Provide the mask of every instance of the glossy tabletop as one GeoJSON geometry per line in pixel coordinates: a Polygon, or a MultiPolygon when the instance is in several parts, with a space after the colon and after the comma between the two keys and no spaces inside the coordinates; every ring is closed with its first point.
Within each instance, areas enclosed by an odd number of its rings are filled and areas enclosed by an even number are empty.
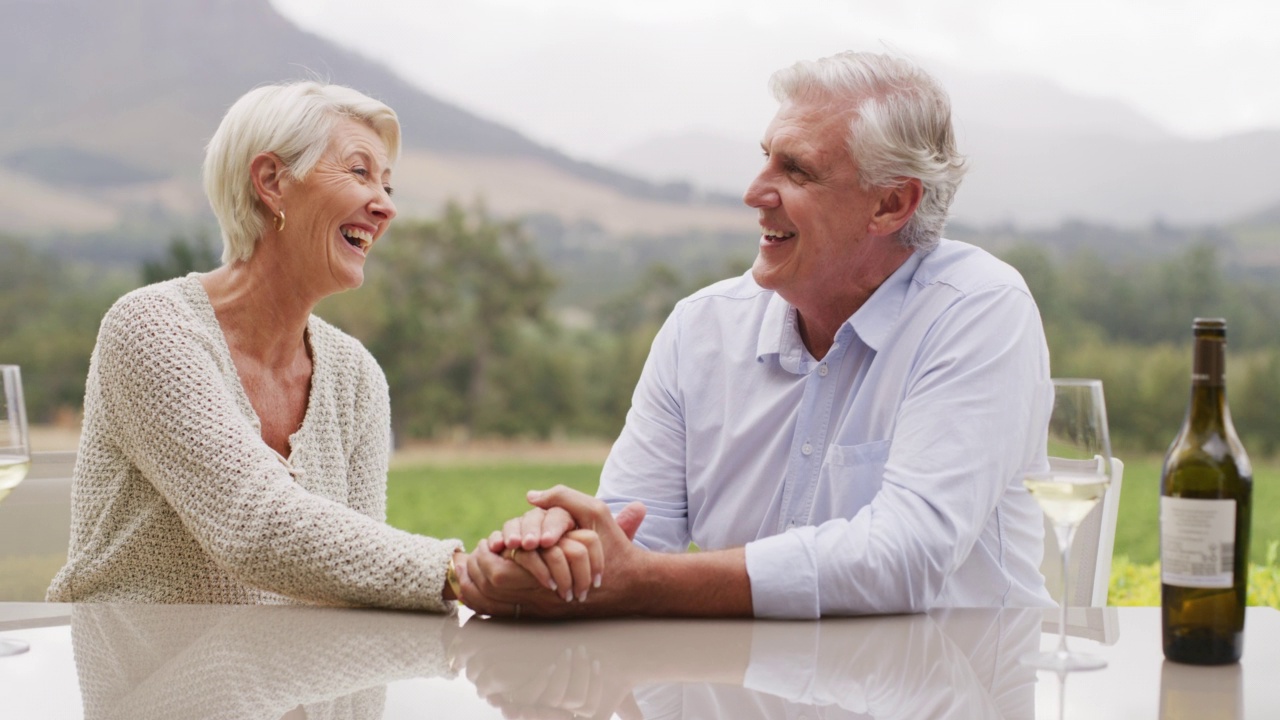
{"type": "Polygon", "coordinates": [[[446,617],[407,613],[290,607],[69,605],[0,603],[0,637],[27,640],[29,653],[0,659],[0,718],[55,720],[78,718],[370,719],[433,718],[758,718],[804,720],[823,718],[1244,718],[1280,717],[1280,610],[1249,608],[1244,661],[1237,665],[1207,669],[1166,663],[1161,656],[1159,608],[1073,609],[1068,626],[1072,648],[1103,656],[1110,663],[1104,670],[1059,676],[1028,669],[1018,661],[1024,653],[1056,643],[1056,613],[1030,610],[950,610],[921,615],[836,619],[813,622],[633,620],[520,625],[483,619],[466,612],[446,617]]]}

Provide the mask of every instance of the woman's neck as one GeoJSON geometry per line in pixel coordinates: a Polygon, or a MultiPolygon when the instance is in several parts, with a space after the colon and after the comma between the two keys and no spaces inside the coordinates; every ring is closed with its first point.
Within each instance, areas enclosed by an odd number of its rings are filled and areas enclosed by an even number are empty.
{"type": "Polygon", "coordinates": [[[284,368],[297,361],[300,352],[305,354],[305,333],[309,317],[317,301],[312,300],[297,292],[297,285],[290,281],[287,274],[279,272],[268,263],[252,260],[222,266],[200,278],[229,346],[269,367],[284,368]]]}

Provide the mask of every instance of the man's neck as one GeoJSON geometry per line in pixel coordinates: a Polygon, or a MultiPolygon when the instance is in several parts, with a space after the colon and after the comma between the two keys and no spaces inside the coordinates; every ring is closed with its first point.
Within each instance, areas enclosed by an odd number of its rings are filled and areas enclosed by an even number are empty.
{"type": "Polygon", "coordinates": [[[859,278],[854,279],[839,292],[826,293],[807,302],[802,299],[785,298],[797,309],[799,334],[806,348],[815,359],[821,360],[830,350],[835,341],[836,334],[844,323],[866,303],[879,287],[911,257],[914,251],[899,246],[894,252],[887,253],[876,263],[867,267],[859,278]]]}

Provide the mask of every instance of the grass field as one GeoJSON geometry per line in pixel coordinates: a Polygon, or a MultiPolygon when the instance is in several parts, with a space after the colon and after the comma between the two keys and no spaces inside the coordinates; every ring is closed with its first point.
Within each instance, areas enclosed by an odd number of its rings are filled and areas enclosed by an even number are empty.
{"type": "MultiPolygon", "coordinates": [[[[438,537],[458,537],[469,547],[529,507],[524,498],[525,491],[561,483],[592,494],[597,489],[600,463],[560,463],[543,459],[532,461],[513,460],[491,465],[468,463],[427,463],[394,468],[389,475],[388,520],[393,526],[438,537]]],[[[1125,467],[1115,546],[1110,603],[1124,605],[1159,605],[1158,544],[1159,481],[1161,461],[1159,457],[1127,457],[1125,467]]],[[[1280,462],[1256,463],[1251,545],[1250,603],[1280,607],[1280,568],[1273,548],[1280,540],[1280,462]]]]}
{"type": "MultiPolygon", "coordinates": [[[[509,518],[528,510],[524,491],[561,483],[594,494],[601,466],[597,464],[558,464],[547,462],[514,462],[492,465],[452,464],[429,464],[395,469],[389,474],[389,523],[404,529],[440,537],[460,537],[469,547],[509,518]]],[[[1150,564],[1159,558],[1158,522],[1160,457],[1126,457],[1114,554],[1127,557],[1134,564],[1150,564]]],[[[1271,463],[1255,465],[1255,491],[1250,556],[1254,563],[1264,562],[1269,542],[1280,541],[1280,464],[1271,463]]]]}
{"type": "MultiPolygon", "coordinates": [[[[1134,563],[1149,564],[1159,559],[1158,515],[1159,501],[1159,487],[1162,459],[1158,457],[1124,457],[1125,463],[1114,555],[1127,557],[1134,563]]],[[[1280,464],[1273,462],[1265,463],[1255,462],[1250,551],[1250,562],[1261,563],[1265,561],[1268,545],[1274,541],[1280,541],[1280,464]]]]}
{"type": "Polygon", "coordinates": [[[602,466],[595,464],[551,464],[534,462],[493,465],[449,464],[431,465],[392,469],[388,478],[388,522],[395,527],[436,537],[459,538],[470,548],[481,538],[500,527],[502,522],[523,513],[530,507],[525,499],[526,490],[547,488],[560,483],[594,494],[602,466]]]}

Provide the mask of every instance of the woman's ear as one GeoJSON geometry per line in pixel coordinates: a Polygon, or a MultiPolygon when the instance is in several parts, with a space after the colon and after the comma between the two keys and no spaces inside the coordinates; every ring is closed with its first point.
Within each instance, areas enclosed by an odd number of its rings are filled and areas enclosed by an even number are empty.
{"type": "Polygon", "coordinates": [[[260,200],[271,215],[279,215],[282,208],[282,186],[286,168],[282,161],[273,153],[265,152],[257,155],[251,160],[250,171],[254,188],[260,200]]]}

